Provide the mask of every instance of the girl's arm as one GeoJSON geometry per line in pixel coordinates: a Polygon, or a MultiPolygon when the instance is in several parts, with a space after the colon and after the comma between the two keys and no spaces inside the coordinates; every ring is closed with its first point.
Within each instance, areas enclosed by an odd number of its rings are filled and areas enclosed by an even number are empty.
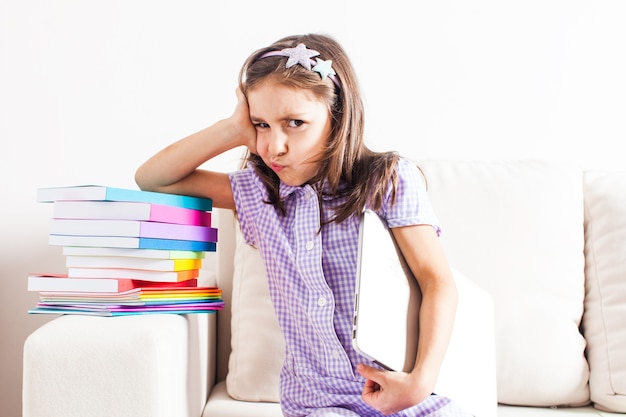
{"type": "Polygon", "coordinates": [[[358,370],[367,379],[363,392],[364,401],[387,415],[417,404],[425,399],[433,392],[441,365],[451,336],[457,303],[457,292],[451,271],[435,231],[429,224],[394,228],[392,230],[400,248],[419,284],[422,294],[422,302],[419,315],[419,337],[417,357],[413,371],[409,373],[383,371],[360,364],[358,370]]]}
{"type": "Polygon", "coordinates": [[[227,174],[197,169],[203,163],[226,151],[239,146],[247,146],[251,151],[256,152],[256,132],[249,118],[249,113],[245,95],[237,88],[238,104],[233,114],[229,118],[221,120],[206,128],[174,143],[159,152],[147,161],[136,171],[135,180],[139,187],[143,190],[211,198],[215,207],[234,209],[234,201],[230,184],[227,174]]]}

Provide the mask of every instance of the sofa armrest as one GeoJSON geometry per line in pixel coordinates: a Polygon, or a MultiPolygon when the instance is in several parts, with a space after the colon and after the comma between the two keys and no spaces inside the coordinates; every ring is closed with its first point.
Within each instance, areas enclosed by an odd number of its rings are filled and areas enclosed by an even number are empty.
{"type": "Polygon", "coordinates": [[[151,315],[112,317],[98,317],[71,315],[62,316],[42,326],[29,336],[24,344],[23,417],[58,416],[70,417],[75,416],[184,416],[197,417],[201,415],[208,393],[214,382],[215,358],[215,315],[178,315],[157,314],[151,315]]]}
{"type": "Polygon", "coordinates": [[[453,332],[448,349],[441,368],[435,392],[453,399],[475,416],[488,417],[497,417],[497,392],[495,320],[493,299],[488,293],[471,280],[458,271],[453,269],[454,277],[458,292],[458,304],[453,332]]]}

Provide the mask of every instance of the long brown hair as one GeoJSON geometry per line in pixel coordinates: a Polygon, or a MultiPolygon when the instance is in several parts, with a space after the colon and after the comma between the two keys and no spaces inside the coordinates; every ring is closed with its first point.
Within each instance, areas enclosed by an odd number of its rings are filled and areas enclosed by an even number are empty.
{"type": "MultiPolygon", "coordinates": [[[[325,183],[324,192],[337,197],[346,197],[345,202],[337,208],[332,218],[325,221],[341,222],[355,213],[360,213],[368,203],[374,210],[381,207],[390,180],[393,184],[394,198],[397,180],[394,169],[399,156],[394,152],[377,153],[370,150],[364,143],[364,108],[355,72],[343,48],[329,36],[317,34],[307,34],[282,38],[266,48],[259,49],[248,58],[241,69],[239,77],[240,86],[244,92],[270,79],[288,87],[307,89],[323,102],[327,103],[331,116],[332,128],[323,154],[320,161],[320,168],[317,174],[311,181],[312,186],[325,183]],[[275,56],[258,59],[267,52],[296,47],[300,43],[320,53],[319,59],[331,60],[341,87],[336,86],[329,78],[322,79],[318,73],[296,65],[286,69],[284,57],[275,56]]],[[[279,180],[275,173],[267,167],[259,156],[248,152],[243,163],[254,168],[268,189],[269,202],[285,214],[285,209],[279,195],[279,180]]]]}

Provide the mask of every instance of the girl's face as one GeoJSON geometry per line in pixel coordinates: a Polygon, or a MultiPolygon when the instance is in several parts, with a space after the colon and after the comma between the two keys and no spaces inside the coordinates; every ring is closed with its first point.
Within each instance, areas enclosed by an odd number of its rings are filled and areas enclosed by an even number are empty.
{"type": "Polygon", "coordinates": [[[322,155],[331,131],[331,119],[328,107],[307,90],[287,87],[278,83],[269,81],[246,91],[251,120],[257,131],[256,150],[267,166],[274,171],[283,183],[293,186],[299,186],[308,182],[317,174],[320,164],[318,160],[322,155]]]}

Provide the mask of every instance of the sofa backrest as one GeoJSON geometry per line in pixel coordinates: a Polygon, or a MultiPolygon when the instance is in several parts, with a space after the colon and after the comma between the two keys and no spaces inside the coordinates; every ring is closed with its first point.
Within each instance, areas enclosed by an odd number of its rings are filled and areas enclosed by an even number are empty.
{"type": "Polygon", "coordinates": [[[609,172],[596,170],[585,172],[584,179],[585,205],[585,226],[586,284],[585,313],[583,317],[583,325],[587,346],[587,356],[591,370],[589,382],[592,400],[596,408],[613,412],[626,413],[626,172],[609,172]]]}
{"type": "MultiPolygon", "coordinates": [[[[585,290],[582,170],[569,164],[543,161],[440,161],[418,161],[425,174],[431,199],[442,224],[443,233],[441,239],[452,266],[469,277],[494,298],[496,319],[496,350],[499,401],[506,404],[540,406],[579,405],[589,402],[589,370],[585,355],[585,341],[580,331],[585,290]]],[[[217,211],[220,236],[217,257],[217,283],[222,288],[227,307],[218,314],[218,380],[227,378],[231,339],[230,328],[233,318],[230,313],[232,291],[233,251],[236,245],[232,215],[226,211],[217,211]]],[[[262,286],[252,288],[246,285],[248,291],[264,291],[262,286]]],[[[259,393],[259,401],[274,393],[259,393]]]]}
{"type": "Polygon", "coordinates": [[[583,312],[584,288],[584,243],[582,169],[569,163],[531,160],[491,161],[433,161],[418,161],[426,176],[429,194],[442,225],[441,241],[451,264],[476,282],[492,296],[495,302],[498,399],[503,404],[537,406],[581,405],[589,401],[588,381],[589,371],[585,355],[585,341],[579,329],[583,312]]]}

